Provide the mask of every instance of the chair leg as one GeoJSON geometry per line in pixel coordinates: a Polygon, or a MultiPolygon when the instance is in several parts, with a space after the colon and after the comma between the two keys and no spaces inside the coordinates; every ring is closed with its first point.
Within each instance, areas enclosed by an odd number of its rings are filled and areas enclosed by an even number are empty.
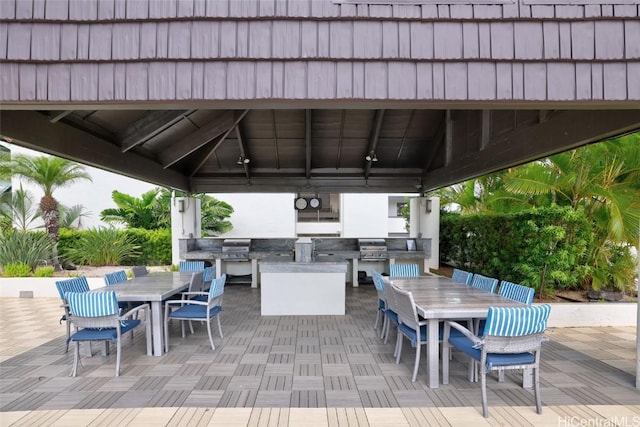
{"type": "Polygon", "coordinates": [[[194,332],[192,321],[189,321],[189,325],[190,331],[193,336],[194,332]]]}
{"type": "Polygon", "coordinates": [[[223,338],[223,334],[222,332],[220,318],[219,313],[216,317],[218,326],[218,330],[221,338],[223,338]]]}
{"type": "Polygon", "coordinates": [[[480,369],[481,390],[482,398],[483,416],[488,419],[488,406],[487,401],[486,380],[486,372],[485,370],[482,366],[480,369]]]}
{"type": "Polygon", "coordinates": [[[397,336],[395,350],[394,355],[396,358],[396,364],[399,364],[400,362],[402,346],[402,342],[403,336],[401,333],[398,333],[397,336]]]}
{"type": "Polygon", "coordinates": [[[416,352],[414,366],[413,374],[412,378],[412,382],[416,382],[417,376],[419,366],[421,351],[421,345],[420,341],[418,341],[416,347],[416,352]]]}
{"type": "Polygon", "coordinates": [[[121,353],[121,339],[118,339],[116,345],[116,375],[114,376],[118,377],[120,373],[121,353]]]}
{"type": "Polygon", "coordinates": [[[382,339],[386,338],[385,337],[385,333],[388,326],[388,322],[389,320],[387,316],[385,315],[384,314],[382,326],[380,337],[382,339]]]}
{"type": "Polygon", "coordinates": [[[215,347],[212,335],[211,328],[211,322],[210,320],[206,322],[207,324],[207,330],[212,350],[215,350],[215,347]]]}
{"type": "Polygon", "coordinates": [[[390,318],[387,322],[387,326],[386,331],[384,335],[384,343],[387,344],[391,329],[391,321],[390,318]]]}
{"type": "Polygon", "coordinates": [[[377,330],[381,315],[381,311],[379,310],[377,310],[377,314],[374,326],[374,330],[377,330]]]}
{"type": "Polygon", "coordinates": [[[67,316],[66,325],[66,342],[65,353],[68,353],[70,340],[71,330],[71,326],[70,322],[67,316]]]}
{"type": "Polygon", "coordinates": [[[541,403],[541,399],[539,387],[539,367],[534,367],[534,390],[536,405],[536,412],[539,414],[543,413],[542,412],[541,403]]]}
{"type": "Polygon", "coordinates": [[[165,352],[166,354],[169,350],[169,318],[168,314],[169,314],[168,310],[165,310],[164,325],[164,337],[165,352]]]}
{"type": "Polygon", "coordinates": [[[77,340],[75,343],[74,358],[71,376],[76,377],[78,364],[79,362],[79,354],[80,350],[79,347],[79,343],[77,340]]]}

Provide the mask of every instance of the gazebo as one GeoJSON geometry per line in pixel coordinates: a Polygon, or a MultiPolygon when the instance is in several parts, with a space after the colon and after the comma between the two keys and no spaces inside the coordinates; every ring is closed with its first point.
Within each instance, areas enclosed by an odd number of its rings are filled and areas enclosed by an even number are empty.
{"type": "Polygon", "coordinates": [[[280,0],[4,0],[0,4],[0,137],[16,144],[186,192],[412,192],[421,194],[456,182],[640,129],[640,8],[633,0],[280,0]]]}

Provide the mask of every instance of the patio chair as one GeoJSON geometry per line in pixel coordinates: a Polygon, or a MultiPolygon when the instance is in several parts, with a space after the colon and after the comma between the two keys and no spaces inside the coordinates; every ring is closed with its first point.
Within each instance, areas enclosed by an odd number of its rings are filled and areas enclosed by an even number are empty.
{"type": "Polygon", "coordinates": [[[385,284],[381,274],[373,270],[372,275],[374,285],[377,291],[378,298],[377,305],[377,313],[375,322],[374,326],[374,330],[377,330],[379,326],[383,324],[384,317],[384,312],[386,308],[386,304],[385,300],[384,291],[385,284]]]}
{"type": "Polygon", "coordinates": [[[499,295],[528,305],[532,304],[535,293],[535,289],[530,287],[525,286],[506,281],[503,280],[500,285],[498,293],[499,295]]]}
{"type": "MultiPolygon", "coordinates": [[[[188,299],[168,301],[165,306],[165,323],[164,327],[165,337],[165,351],[169,352],[169,320],[180,320],[182,324],[182,337],[185,337],[184,321],[191,321],[198,320],[206,322],[208,335],[212,350],[215,350],[211,329],[211,319],[216,318],[217,320],[219,333],[221,338],[223,337],[219,315],[222,309],[222,303],[224,292],[224,287],[226,280],[226,274],[223,274],[220,278],[214,279],[210,288],[207,294],[207,301],[200,301],[192,299],[188,299]]],[[[185,292],[187,296],[191,295],[202,294],[202,292],[185,292]]],[[[203,274],[200,272],[195,274],[203,274]]]]}
{"type": "Polygon", "coordinates": [[[496,371],[533,369],[533,378],[536,408],[536,413],[541,414],[541,402],[539,386],[539,373],[540,355],[542,342],[546,340],[545,333],[551,306],[546,304],[538,306],[514,307],[490,307],[485,327],[481,336],[477,336],[459,323],[451,321],[445,321],[444,340],[442,360],[443,384],[449,384],[449,359],[448,355],[451,347],[458,349],[471,358],[468,372],[470,381],[474,381],[475,364],[479,364],[480,368],[481,392],[483,412],[483,417],[488,417],[488,412],[486,386],[486,372],[496,371]],[[462,335],[450,335],[451,328],[461,331],[462,335]]]}
{"type": "Polygon", "coordinates": [[[472,287],[484,290],[488,292],[495,293],[498,284],[498,280],[478,274],[474,274],[471,283],[472,287]]]}
{"type": "MultiPolygon", "coordinates": [[[[208,292],[215,278],[216,272],[215,266],[209,266],[211,267],[206,267],[203,271],[202,283],[199,290],[197,289],[191,289],[191,284],[189,291],[192,292],[197,292],[199,291],[204,292],[208,292]]],[[[200,301],[207,301],[208,297],[207,294],[199,294],[201,295],[196,295],[191,298],[200,301]]]]}
{"type": "Polygon", "coordinates": [[[451,278],[453,281],[466,284],[466,285],[470,285],[473,275],[473,273],[458,269],[453,269],[453,272],[451,278]]]}
{"type": "Polygon", "coordinates": [[[390,277],[416,277],[420,276],[420,273],[418,264],[390,264],[389,269],[390,267],[390,277]]]}
{"type": "Polygon", "coordinates": [[[203,271],[205,268],[205,262],[203,261],[180,261],[179,264],[179,272],[192,272],[203,271]]]}
{"type": "Polygon", "coordinates": [[[115,291],[108,291],[104,292],[70,292],[66,294],[71,315],[70,319],[77,331],[71,335],[71,341],[75,343],[74,361],[71,375],[75,377],[80,359],[79,342],[100,341],[116,343],[116,376],[120,375],[121,347],[122,335],[132,330],[144,322],[138,319],[130,319],[134,315],[141,311],[145,311],[144,320],[146,335],[147,349],[148,355],[151,351],[151,329],[149,325],[148,304],[143,304],[121,316],[115,291]]]}
{"type": "MultiPolygon", "coordinates": [[[[111,286],[120,283],[127,282],[128,278],[124,270],[118,270],[118,271],[107,273],[103,276],[106,285],[111,286]]],[[[118,302],[118,306],[123,310],[129,310],[134,307],[130,302],[118,302]]]]}
{"type": "MultiPolygon", "coordinates": [[[[392,328],[397,331],[398,324],[398,318],[395,294],[392,290],[389,282],[383,279],[383,296],[385,303],[384,318],[381,335],[386,345],[392,328]]],[[[394,351],[394,357],[396,354],[394,351]]]]}
{"type": "MultiPolygon", "coordinates": [[[[397,308],[398,322],[399,322],[395,353],[396,359],[396,363],[399,363],[401,357],[403,336],[408,338],[412,346],[416,348],[414,367],[413,371],[412,382],[416,381],[419,366],[421,351],[421,346],[427,344],[427,327],[428,321],[423,319],[419,318],[413,296],[411,292],[399,289],[397,287],[391,286],[392,291],[395,296],[395,300],[397,308]]],[[[442,328],[439,335],[440,341],[442,338],[442,328]]]]}
{"type": "Polygon", "coordinates": [[[133,266],[131,270],[133,277],[140,277],[149,274],[149,272],[146,266],[133,266]]]}
{"type": "Polygon", "coordinates": [[[66,324],[66,342],[65,353],[68,352],[71,332],[71,325],[69,319],[69,309],[66,297],[67,292],[87,292],[90,290],[86,276],[79,276],[79,277],[58,281],[55,282],[56,288],[62,301],[62,305],[64,309],[64,313],[60,319],[60,323],[65,320],[66,324]]]}

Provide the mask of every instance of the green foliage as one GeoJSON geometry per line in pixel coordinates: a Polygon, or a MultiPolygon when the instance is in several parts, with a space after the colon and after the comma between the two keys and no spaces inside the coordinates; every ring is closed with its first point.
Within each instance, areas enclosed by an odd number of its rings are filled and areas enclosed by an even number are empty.
{"type": "MultiPolygon", "coordinates": [[[[112,191],[112,197],[118,208],[105,209],[101,212],[100,216],[103,221],[125,224],[128,228],[138,228],[152,230],[169,228],[171,221],[171,212],[172,192],[166,189],[156,188],[145,193],[139,198],[117,191],[112,191]]],[[[233,213],[233,208],[228,204],[205,194],[197,194],[189,196],[199,199],[201,203],[201,220],[203,235],[217,235],[229,231],[233,228],[231,223],[226,219],[233,213]]],[[[185,193],[177,192],[175,197],[186,197],[185,193]]]]}
{"type": "Polygon", "coordinates": [[[35,269],[34,273],[34,277],[53,277],[54,271],[55,273],[55,268],[52,266],[40,266],[35,269]]]}
{"type": "Polygon", "coordinates": [[[21,187],[13,192],[8,192],[0,195],[0,216],[6,218],[15,229],[22,231],[38,228],[34,226],[34,222],[41,218],[41,213],[35,202],[33,195],[28,191],[23,189],[22,184],[21,187]]]}
{"type": "Polygon", "coordinates": [[[134,243],[133,239],[120,231],[112,228],[95,228],[83,232],[77,242],[76,246],[67,248],[61,254],[65,259],[74,263],[82,265],[100,266],[111,265],[119,265],[128,258],[137,255],[139,247],[134,243]]]}
{"type": "Polygon", "coordinates": [[[165,265],[171,263],[172,253],[171,230],[167,229],[146,230],[133,228],[121,231],[130,238],[139,248],[138,254],[133,254],[125,259],[125,265],[165,265]]]}
{"type": "Polygon", "coordinates": [[[173,272],[178,272],[179,270],[179,265],[174,265],[172,264],[170,268],[170,271],[173,272]]]}
{"type": "Polygon", "coordinates": [[[46,234],[42,232],[31,232],[11,231],[4,234],[0,235],[0,266],[5,266],[9,264],[22,263],[28,265],[32,271],[39,265],[46,263],[51,256],[53,244],[46,234]]]}
{"type": "Polygon", "coordinates": [[[571,288],[581,284],[590,270],[585,264],[587,250],[594,237],[584,215],[569,208],[552,207],[510,214],[482,214],[466,215],[446,214],[441,216],[440,245],[440,254],[442,259],[474,272],[535,287],[542,295],[552,289],[571,288]]]}
{"type": "Polygon", "coordinates": [[[4,265],[3,273],[5,277],[29,277],[32,270],[28,264],[22,263],[11,263],[4,265]]]}
{"type": "MultiPolygon", "coordinates": [[[[171,263],[171,232],[167,229],[152,230],[136,229],[116,230],[120,235],[130,240],[137,247],[136,251],[126,254],[120,262],[120,265],[166,265],[171,263]]],[[[66,254],[72,254],[77,253],[80,249],[82,236],[89,231],[71,230],[62,229],[60,235],[60,240],[59,244],[60,252],[64,259],[77,264],[83,264],[80,260],[73,258],[68,258],[66,254]]]]}

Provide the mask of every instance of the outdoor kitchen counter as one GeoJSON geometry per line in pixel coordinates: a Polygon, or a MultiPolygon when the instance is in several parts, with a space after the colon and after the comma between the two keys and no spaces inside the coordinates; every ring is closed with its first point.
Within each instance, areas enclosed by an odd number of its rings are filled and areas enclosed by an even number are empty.
{"type": "Polygon", "coordinates": [[[348,266],[346,262],[273,262],[261,261],[259,265],[261,288],[261,315],[345,315],[345,310],[346,275],[348,266]]]}

